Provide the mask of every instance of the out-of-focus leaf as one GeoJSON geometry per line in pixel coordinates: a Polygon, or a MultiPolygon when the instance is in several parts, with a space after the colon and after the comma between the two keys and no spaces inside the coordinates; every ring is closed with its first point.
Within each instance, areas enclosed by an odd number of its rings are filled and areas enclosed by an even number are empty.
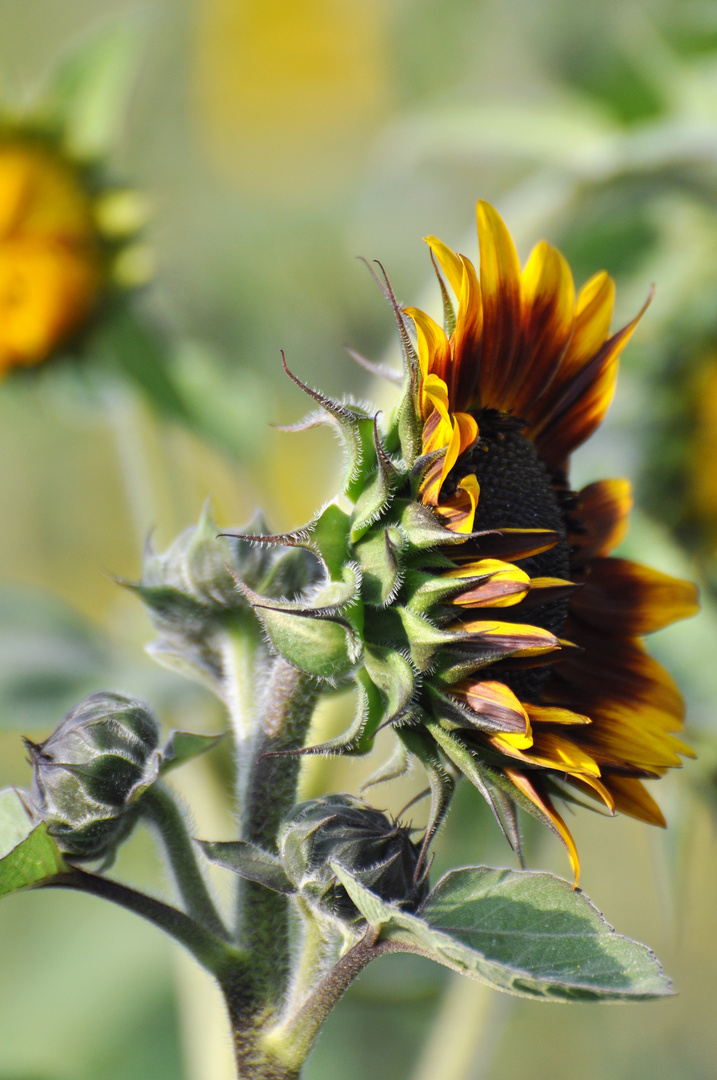
{"type": "Polygon", "coordinates": [[[105,319],[96,334],[94,342],[98,362],[102,361],[115,375],[119,372],[121,377],[129,377],[149,399],[157,411],[164,416],[187,423],[192,419],[183,397],[175,383],[171,371],[171,352],[169,344],[159,332],[154,330],[135,308],[125,303],[117,306],[111,317],[105,319]]]}
{"type": "Polygon", "coordinates": [[[227,364],[209,344],[192,341],[177,342],[176,354],[173,359],[173,376],[181,394],[191,408],[192,414],[204,434],[218,447],[232,456],[242,459],[261,459],[272,414],[270,393],[266,381],[253,368],[245,364],[227,364]]]}
{"type": "Polygon", "coordinates": [[[33,826],[26,809],[17,793],[14,789],[6,789],[0,792],[0,859],[4,858],[7,854],[27,837],[33,826]]]}
{"type": "Polygon", "coordinates": [[[91,690],[99,677],[112,668],[103,633],[55,597],[19,587],[0,589],[0,727],[27,730],[41,726],[52,726],[57,715],[91,690]]]}
{"type": "Polygon", "coordinates": [[[223,734],[209,735],[180,731],[172,731],[162,752],[159,770],[161,776],[173,769],[213,748],[223,738],[223,734]]]}
{"type": "Polygon", "coordinates": [[[67,147],[74,154],[89,159],[100,157],[112,149],[125,114],[146,34],[146,22],[135,14],[121,18],[73,51],[58,70],[48,96],[52,113],[64,130],[67,147]]]}
{"type": "Polygon", "coordinates": [[[27,888],[31,888],[68,869],[56,843],[48,834],[44,824],[34,827],[17,794],[12,788],[0,793],[0,852],[4,853],[0,861],[0,897],[27,888]]]}
{"type": "Polygon", "coordinates": [[[671,985],[649,948],[616,933],[583,893],[572,890],[569,883],[548,873],[470,867],[452,871],[443,877],[414,916],[384,902],[362,886],[347,871],[336,864],[336,873],[369,923],[380,930],[380,938],[412,952],[418,952],[454,970],[519,996],[572,1001],[605,1000],[645,1000],[671,994],[671,985]]]}

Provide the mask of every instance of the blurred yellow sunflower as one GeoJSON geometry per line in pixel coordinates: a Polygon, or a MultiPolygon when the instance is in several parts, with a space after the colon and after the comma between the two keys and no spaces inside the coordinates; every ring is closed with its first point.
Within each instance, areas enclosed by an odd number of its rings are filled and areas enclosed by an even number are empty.
{"type": "Polygon", "coordinates": [[[11,128],[0,132],[0,377],[12,369],[40,364],[70,341],[91,319],[112,287],[139,284],[143,275],[138,258],[127,258],[128,244],[141,224],[142,211],[134,193],[110,190],[96,181],[96,170],[71,160],[56,140],[11,128]]]}

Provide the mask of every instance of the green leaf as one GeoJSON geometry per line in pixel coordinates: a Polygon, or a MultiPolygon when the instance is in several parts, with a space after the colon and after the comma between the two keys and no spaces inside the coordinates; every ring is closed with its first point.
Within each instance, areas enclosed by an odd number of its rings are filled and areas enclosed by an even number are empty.
{"type": "Polygon", "coordinates": [[[134,83],[137,66],[146,34],[145,21],[133,15],[123,17],[85,43],[68,57],[57,73],[48,95],[51,109],[64,128],[67,147],[73,153],[85,158],[102,157],[113,148],[126,112],[129,95],[134,83]]]}
{"type": "Polygon", "coordinates": [[[93,344],[98,360],[104,360],[104,366],[124,378],[129,378],[145,395],[159,413],[171,419],[194,425],[194,418],[174,378],[170,346],[155,328],[126,303],[117,305],[111,318],[106,319],[96,332],[93,344]]]}
{"type": "Polygon", "coordinates": [[[0,896],[36,886],[61,873],[69,869],[55,842],[48,834],[44,824],[34,827],[17,793],[11,789],[0,792],[0,881],[0,896]]]}
{"type": "Polygon", "coordinates": [[[223,842],[215,842],[197,841],[208,859],[218,865],[230,870],[245,879],[261,884],[275,892],[291,894],[296,891],[277,856],[245,841],[223,842]]]}
{"type": "Polygon", "coordinates": [[[187,761],[204,753],[211,749],[223,738],[224,734],[208,735],[175,730],[171,732],[162,753],[159,771],[161,776],[187,761]]]}
{"type": "Polygon", "coordinates": [[[671,994],[672,989],[653,953],[645,946],[615,932],[586,896],[567,882],[548,873],[472,867],[451,871],[441,879],[415,916],[386,903],[360,885],[346,870],[336,865],[335,870],[355,904],[374,927],[380,928],[380,938],[408,951],[420,953],[452,969],[519,996],[570,1001],[646,1000],[671,994]]]}

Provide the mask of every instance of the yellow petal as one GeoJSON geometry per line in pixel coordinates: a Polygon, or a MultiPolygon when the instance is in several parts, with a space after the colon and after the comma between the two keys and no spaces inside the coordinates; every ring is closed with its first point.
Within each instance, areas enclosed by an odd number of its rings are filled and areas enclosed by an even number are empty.
{"type": "Polygon", "coordinates": [[[586,725],[592,722],[590,717],[572,711],[558,706],[525,704],[531,722],[567,725],[586,725]]]}
{"type": "Polygon", "coordinates": [[[620,812],[650,824],[666,827],[666,822],[661,810],[639,779],[628,777],[609,776],[605,781],[611,795],[614,799],[615,808],[620,812]]]}
{"type": "Polygon", "coordinates": [[[600,349],[607,337],[613,313],[616,289],[614,281],[604,270],[593,276],[581,289],[577,299],[573,334],[561,368],[561,376],[567,379],[577,370],[583,367],[600,349]]]}
{"type": "Polygon", "coordinates": [[[483,309],[483,334],[480,379],[480,396],[482,404],[503,409],[506,391],[511,385],[514,361],[519,344],[521,320],[521,285],[522,277],[517,253],[508,229],[498,213],[487,203],[480,201],[477,206],[477,221],[480,252],[480,285],[483,309]]]}
{"type": "Polygon", "coordinates": [[[502,655],[513,655],[517,657],[536,656],[560,648],[560,642],[552,633],[540,627],[507,622],[487,622],[483,620],[472,620],[467,622],[454,624],[451,629],[475,636],[474,643],[478,648],[485,647],[495,650],[502,655]]]}
{"type": "Polygon", "coordinates": [[[504,772],[523,795],[529,799],[550,821],[567,848],[569,858],[574,874],[574,889],[578,887],[580,868],[578,853],[574,840],[562,817],[557,811],[547,793],[541,793],[525,774],[516,769],[506,768],[504,772]]]}
{"type": "Polygon", "coordinates": [[[468,475],[461,480],[454,495],[438,504],[435,511],[444,521],[445,527],[454,532],[467,534],[472,532],[480,488],[475,475],[468,475]]]}
{"type": "Polygon", "coordinates": [[[416,328],[419,362],[423,379],[434,372],[442,373],[436,369],[446,369],[449,344],[443,329],[428,315],[420,309],[412,307],[405,307],[404,311],[413,321],[416,328]]]}
{"type": "Polygon", "coordinates": [[[571,610],[577,613],[592,626],[623,636],[650,634],[678,620],[696,614],[699,609],[698,589],[693,584],[630,561],[613,557],[605,558],[599,557],[590,562],[585,585],[571,600],[571,610]]]}
{"type": "Polygon", "coordinates": [[[529,258],[522,275],[522,333],[520,351],[506,401],[516,414],[530,419],[541,411],[539,401],[558,369],[570,341],[574,326],[575,308],[575,289],[570,267],[560,252],[543,241],[535,247],[529,258]]]}
{"type": "Polygon", "coordinates": [[[480,681],[468,679],[451,687],[451,694],[468,705],[478,716],[487,716],[494,722],[504,724],[506,729],[492,737],[508,739],[506,746],[521,748],[533,744],[529,719],[525,708],[511,689],[501,682],[492,680],[480,681]]]}
{"type": "Polygon", "coordinates": [[[432,235],[423,239],[430,247],[446,277],[456,297],[460,299],[464,270],[463,265],[459,256],[440,240],[432,235]]]}
{"type": "Polygon", "coordinates": [[[550,402],[541,407],[542,418],[529,432],[541,457],[550,467],[563,468],[569,454],[586,440],[602,422],[612,399],[616,383],[619,357],[652,299],[652,290],[645,303],[633,320],[607,340],[592,357],[567,380],[563,380],[564,363],[555,379],[556,389],[550,388],[550,402]]]}
{"type": "Polygon", "coordinates": [[[570,538],[576,550],[573,562],[577,560],[580,564],[596,556],[606,556],[621,543],[627,533],[629,513],[633,503],[630,482],[625,479],[610,479],[596,482],[585,487],[579,493],[576,514],[584,531],[570,538]]]}

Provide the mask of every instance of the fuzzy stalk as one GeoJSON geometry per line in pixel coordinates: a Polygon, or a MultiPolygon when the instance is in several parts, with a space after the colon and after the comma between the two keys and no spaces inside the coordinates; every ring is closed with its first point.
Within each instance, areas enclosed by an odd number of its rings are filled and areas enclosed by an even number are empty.
{"type": "MultiPolygon", "coordinates": [[[[237,801],[240,839],[274,851],[280,825],[296,802],[301,758],[295,752],[303,747],[319,693],[317,682],[297,670],[280,657],[268,659],[263,649],[250,639],[235,639],[230,657],[225,658],[226,699],[230,707],[237,758],[237,801]]],[[[260,1051],[261,1033],[281,1011],[292,979],[290,958],[290,912],[288,898],[255,883],[238,878],[236,941],[251,958],[250,967],[220,980],[232,1027],[238,1075],[277,1080],[299,1076],[260,1051]]]]}
{"type": "Polygon", "coordinates": [[[378,930],[369,928],[363,937],[339,959],[314,988],[299,1010],[266,1030],[262,1042],[265,1052],[273,1055],[277,1061],[282,1061],[287,1072],[276,1075],[290,1077],[299,1076],[301,1067],[308,1055],[319,1032],[328,1016],[352,982],[371,961],[386,953],[401,950],[401,946],[387,941],[378,941],[378,930]]]}
{"type": "Polygon", "coordinates": [[[171,869],[188,914],[219,936],[228,939],[229,935],[217,911],[199,864],[194,846],[181,811],[170,789],[161,783],[156,783],[145,792],[139,803],[138,809],[141,816],[155,827],[160,834],[171,869]]]}

